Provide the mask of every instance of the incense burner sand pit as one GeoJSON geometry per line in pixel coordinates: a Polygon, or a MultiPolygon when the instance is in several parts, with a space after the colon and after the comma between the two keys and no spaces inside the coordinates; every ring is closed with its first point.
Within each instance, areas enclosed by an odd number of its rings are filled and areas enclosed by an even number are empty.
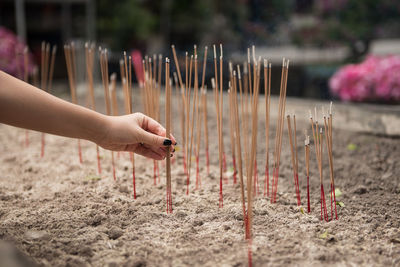
{"type": "MultiPolygon", "coordinates": [[[[160,163],[160,180],[153,186],[153,162],[140,157],[136,160],[136,171],[138,199],[133,200],[129,154],[123,153],[116,159],[117,181],[112,181],[111,152],[101,149],[103,173],[99,176],[97,172],[96,151],[95,145],[82,140],[83,164],[79,164],[76,140],[46,135],[46,149],[44,158],[40,158],[40,134],[31,131],[29,148],[22,147],[25,131],[17,128],[1,125],[0,145],[2,152],[0,156],[0,238],[11,243],[39,265],[52,266],[62,265],[80,266],[246,266],[248,262],[248,248],[244,238],[243,218],[240,199],[239,184],[233,185],[231,176],[224,186],[224,208],[218,209],[219,188],[218,149],[216,140],[210,140],[210,175],[207,177],[203,159],[201,165],[202,188],[194,191],[195,171],[192,171],[190,193],[186,196],[185,176],[181,164],[181,151],[176,153],[177,158],[172,167],[173,213],[168,215],[166,211],[164,163],[160,163]]],[[[264,133],[262,124],[258,139],[258,166],[261,194],[254,201],[254,214],[252,252],[253,266],[322,266],[376,265],[394,266],[400,264],[400,143],[397,139],[364,134],[358,134],[334,129],[334,157],[336,185],[344,194],[336,200],[343,202],[345,207],[338,207],[339,220],[327,222],[320,221],[319,182],[313,145],[311,148],[311,175],[310,179],[312,207],[311,215],[301,213],[296,202],[286,125],[285,125],[277,203],[272,204],[262,194],[264,175],[264,133]],[[356,145],[348,149],[349,142],[356,145]]],[[[306,192],[303,137],[302,130],[306,125],[299,123],[298,131],[299,145],[299,175],[302,204],[306,208],[306,192]]],[[[224,125],[227,162],[231,167],[228,122],[224,125]]],[[[215,120],[209,119],[210,136],[216,136],[215,120]]],[[[329,188],[328,163],[325,162],[325,188],[329,188]]],[[[274,135],[276,119],[271,117],[271,139],[274,135]]],[[[174,130],[179,141],[179,122],[175,121],[174,130]]],[[[209,118],[213,116],[213,102],[209,102],[209,118]]],[[[330,202],[328,197],[327,203],[330,216],[330,202]]],[[[273,152],[273,138],[270,145],[273,152]]]]}

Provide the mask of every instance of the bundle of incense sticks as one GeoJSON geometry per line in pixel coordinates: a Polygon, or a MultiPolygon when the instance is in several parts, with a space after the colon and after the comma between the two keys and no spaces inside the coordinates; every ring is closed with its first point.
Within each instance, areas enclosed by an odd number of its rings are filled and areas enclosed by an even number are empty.
{"type": "MultiPolygon", "coordinates": [[[[132,65],[132,60],[130,56],[127,60],[126,52],[124,52],[124,59],[120,61],[120,73],[122,82],[122,86],[124,95],[124,101],[125,113],[127,114],[131,114],[132,112],[132,93],[131,89],[132,83],[132,68],[131,63],[132,65]]],[[[134,153],[130,152],[130,157],[132,165],[132,174],[133,194],[135,200],[136,198],[136,188],[135,165],[135,157],[134,153]]]]}
{"type": "Polygon", "coordinates": [[[293,126],[294,128],[292,132],[291,120],[291,116],[287,114],[288,131],[289,139],[290,143],[291,155],[293,170],[295,188],[297,200],[297,205],[300,206],[301,204],[298,175],[298,165],[297,144],[296,123],[296,118],[294,113],[293,116],[293,126]],[[294,143],[293,141],[294,138],[294,143]]]}
{"type": "Polygon", "coordinates": [[[266,146],[265,149],[265,155],[266,159],[265,168],[264,191],[264,197],[265,195],[269,196],[269,135],[270,115],[271,85],[271,63],[268,63],[265,59],[264,64],[264,78],[265,100],[265,138],[266,136],[265,142],[266,146]]]}
{"type": "MultiPolygon", "coordinates": [[[[93,68],[95,52],[95,45],[94,43],[90,44],[86,42],[85,45],[85,49],[86,71],[87,76],[88,98],[88,105],[92,110],[96,110],[94,91],[94,87],[93,68]]],[[[96,143],[97,162],[97,166],[98,172],[100,175],[102,171],[101,165],[101,161],[99,147],[96,143]]]]}
{"type": "Polygon", "coordinates": [[[309,163],[310,151],[310,147],[309,149],[310,143],[309,137],[306,133],[305,136],[305,163],[306,167],[307,185],[307,210],[309,214],[311,212],[310,197],[309,180],[309,163]]]}
{"type": "Polygon", "coordinates": [[[283,59],[282,70],[280,90],[279,104],[278,109],[278,115],[277,128],[275,138],[275,143],[273,175],[272,186],[271,199],[271,203],[275,203],[276,199],[278,184],[279,172],[280,162],[280,158],[282,143],[282,137],[284,125],[284,118],[286,102],[286,98],[287,80],[288,76],[289,60],[283,59]]]}
{"type": "Polygon", "coordinates": [[[214,98],[216,107],[217,125],[218,134],[219,154],[220,179],[220,181],[219,207],[223,208],[223,188],[222,184],[223,176],[223,143],[222,134],[223,104],[223,60],[222,43],[220,46],[220,69],[219,67],[220,75],[220,82],[218,85],[218,75],[217,60],[216,45],[213,46],[214,50],[214,64],[215,76],[213,80],[212,79],[212,84],[214,92],[214,98]]]}
{"type": "MultiPolygon", "coordinates": [[[[77,104],[78,104],[77,100],[76,89],[76,73],[75,46],[74,42],[72,42],[69,44],[64,45],[64,50],[67,68],[67,70],[69,82],[72,103],[77,104]]],[[[78,151],[79,159],[80,163],[83,163],[82,156],[81,148],[80,139],[77,140],[78,144],[78,151]]]]}
{"type": "MultiPolygon", "coordinates": [[[[310,111],[310,118],[314,140],[316,156],[318,167],[319,174],[320,178],[320,183],[321,193],[320,197],[321,207],[321,220],[326,219],[324,220],[329,221],[326,205],[324,189],[323,182],[323,131],[321,127],[319,130],[317,119],[316,119],[314,124],[314,122],[310,111]]],[[[317,118],[317,117],[317,113],[315,108],[315,118],[317,118]]]]}
{"type": "Polygon", "coordinates": [[[334,205],[335,213],[335,219],[337,220],[338,218],[336,204],[335,187],[334,178],[333,165],[332,144],[332,123],[333,119],[332,112],[332,101],[330,104],[329,112],[329,116],[327,119],[324,113],[324,125],[326,140],[328,155],[330,171],[330,189],[331,211],[331,219],[333,219],[333,207],[334,205]]]}
{"type": "MultiPolygon", "coordinates": [[[[166,58],[165,65],[165,100],[166,98],[165,111],[166,133],[166,138],[171,139],[171,132],[170,134],[171,128],[171,96],[170,73],[170,63],[168,58],[166,58]]],[[[167,209],[166,207],[167,213],[172,213],[172,204],[171,181],[171,158],[170,156],[172,151],[170,146],[167,147],[166,168],[166,189],[167,209]]]]}
{"type": "MultiPolygon", "coordinates": [[[[50,50],[51,46],[49,43],[43,42],[42,41],[41,52],[41,89],[49,93],[51,92],[52,83],[54,70],[55,54],[56,56],[57,46],[55,45],[53,46],[51,50],[52,50],[51,55],[51,60],[50,57],[50,50]]],[[[45,133],[41,133],[41,157],[44,157],[45,145],[45,133]]],[[[25,57],[25,61],[28,60],[27,56],[25,57]]],[[[25,73],[25,76],[27,76],[27,73],[25,73]]],[[[25,50],[24,53],[25,55],[25,50]]]]}

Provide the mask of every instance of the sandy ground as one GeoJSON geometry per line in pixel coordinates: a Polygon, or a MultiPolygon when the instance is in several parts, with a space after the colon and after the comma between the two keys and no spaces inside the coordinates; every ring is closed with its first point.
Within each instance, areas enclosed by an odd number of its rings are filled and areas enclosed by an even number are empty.
{"type": "MultiPolygon", "coordinates": [[[[182,166],[181,150],[177,155],[172,169],[173,185],[173,214],[168,215],[165,211],[165,185],[164,164],[160,163],[160,181],[153,185],[153,162],[137,156],[136,169],[138,199],[134,200],[132,192],[131,167],[128,154],[122,153],[116,159],[117,181],[112,180],[111,151],[101,150],[103,171],[101,175],[97,175],[96,149],[93,143],[82,140],[83,164],[79,164],[76,140],[46,135],[45,157],[40,158],[40,133],[29,131],[30,147],[24,147],[25,130],[0,125],[0,239],[4,241],[0,248],[0,266],[5,264],[4,247],[16,246],[15,257],[26,259],[18,266],[30,266],[32,262],[47,266],[246,266],[248,262],[247,244],[244,240],[243,218],[240,201],[239,184],[234,185],[231,176],[224,186],[224,208],[218,208],[219,185],[217,144],[211,139],[210,150],[211,166],[209,176],[205,169],[203,149],[200,163],[201,189],[195,190],[195,170],[191,178],[190,194],[186,196],[185,177],[182,166]]],[[[344,194],[338,199],[344,203],[344,207],[337,206],[339,219],[328,222],[320,222],[319,197],[319,179],[315,162],[315,153],[311,145],[311,214],[303,214],[296,205],[287,133],[285,129],[284,135],[277,203],[272,205],[261,193],[256,199],[254,206],[254,235],[252,249],[254,266],[351,266],[355,265],[372,266],[400,266],[400,143],[398,139],[334,130],[334,155],[336,186],[344,194]],[[354,150],[347,149],[350,143],[355,143],[354,150]]],[[[303,208],[306,204],[306,187],[302,131],[305,125],[298,125],[300,186],[303,208]]],[[[262,187],[264,176],[264,126],[261,122],[259,135],[258,168],[262,187]]],[[[232,167],[229,149],[229,135],[225,134],[225,143],[227,154],[228,169],[232,167]]],[[[210,136],[215,136],[216,128],[210,113],[210,136]]],[[[271,130],[271,154],[274,146],[274,126],[271,130]]],[[[329,164],[325,161],[325,173],[327,178],[329,164]]],[[[329,188],[329,182],[325,177],[325,189],[329,188]]],[[[175,130],[180,125],[176,119],[175,130]]]]}

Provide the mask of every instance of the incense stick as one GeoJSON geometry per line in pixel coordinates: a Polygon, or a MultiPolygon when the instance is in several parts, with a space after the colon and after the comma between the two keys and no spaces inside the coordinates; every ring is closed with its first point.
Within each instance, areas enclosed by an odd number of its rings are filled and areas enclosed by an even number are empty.
{"type": "Polygon", "coordinates": [[[237,173],[236,164],[236,154],[235,147],[236,137],[234,132],[233,109],[233,79],[234,81],[233,74],[233,69],[232,62],[229,62],[229,66],[230,78],[228,93],[229,101],[229,127],[230,131],[231,151],[232,155],[233,173],[233,184],[237,183],[236,171],[237,173]]]}
{"type": "Polygon", "coordinates": [[[271,96],[270,98],[271,90],[271,63],[269,63],[266,59],[264,62],[264,78],[265,100],[265,111],[266,115],[265,120],[265,141],[266,145],[265,152],[266,161],[265,166],[264,192],[264,197],[265,195],[269,196],[269,144],[270,112],[270,102],[271,96]]]}
{"type": "MultiPolygon", "coordinates": [[[[219,207],[222,208],[223,206],[223,189],[222,185],[223,173],[223,166],[222,145],[220,136],[221,120],[220,112],[221,113],[220,103],[221,103],[219,98],[220,98],[218,81],[218,77],[217,58],[216,49],[215,45],[213,45],[214,53],[214,61],[215,77],[213,81],[212,79],[212,83],[214,91],[214,97],[216,108],[217,124],[218,140],[219,156],[220,178],[220,182],[219,203],[219,207]]],[[[222,61],[221,59],[220,62],[222,61]]]]}
{"type": "Polygon", "coordinates": [[[310,141],[309,140],[309,135],[308,137],[306,133],[305,146],[305,163],[306,167],[307,185],[307,210],[309,214],[311,212],[310,197],[309,180],[309,157],[310,153],[309,148],[310,141]]]}
{"type": "MultiPolygon", "coordinates": [[[[170,72],[169,60],[170,59],[166,58],[165,67],[165,86],[166,102],[165,109],[166,131],[166,138],[171,139],[170,128],[171,130],[171,113],[170,109],[171,95],[171,88],[169,80],[170,78],[169,70],[170,72]]],[[[167,147],[166,167],[166,171],[167,203],[167,213],[172,213],[172,204],[171,183],[171,165],[170,158],[171,160],[170,153],[171,155],[170,147],[167,147]]]]}
{"type": "MultiPolygon", "coordinates": [[[[241,141],[241,137],[239,121],[239,115],[237,99],[237,93],[236,72],[233,72],[233,95],[232,93],[234,120],[234,128],[236,136],[236,140],[235,141],[238,159],[238,167],[240,187],[241,198],[242,204],[242,208],[245,224],[245,237],[247,237],[247,219],[245,199],[244,191],[243,168],[242,158],[241,141]]],[[[238,73],[240,78],[240,68],[238,68],[238,73]]],[[[240,94],[242,93],[240,88],[240,94]]],[[[240,87],[241,89],[241,85],[239,82],[240,87]]],[[[243,122],[243,117],[242,120],[243,122]]]]}
{"type": "MultiPolygon", "coordinates": [[[[290,115],[287,115],[288,132],[290,144],[291,156],[293,172],[295,189],[296,193],[297,201],[297,205],[300,206],[301,204],[300,195],[297,176],[298,168],[298,166],[296,162],[297,154],[297,146],[296,137],[294,137],[294,143],[293,141],[293,137],[294,133],[292,133],[291,119],[290,115]]],[[[295,122],[295,115],[293,115],[293,119],[295,122]]]]}
{"type": "Polygon", "coordinates": [[[250,158],[248,163],[249,165],[249,170],[247,178],[247,197],[248,203],[247,218],[248,222],[247,227],[247,238],[250,239],[252,238],[252,224],[253,210],[252,212],[253,204],[253,183],[252,185],[253,169],[254,163],[256,159],[257,138],[258,128],[258,102],[259,86],[261,63],[254,60],[254,70],[253,93],[251,100],[252,102],[252,113],[251,111],[252,118],[251,145],[250,158]]]}

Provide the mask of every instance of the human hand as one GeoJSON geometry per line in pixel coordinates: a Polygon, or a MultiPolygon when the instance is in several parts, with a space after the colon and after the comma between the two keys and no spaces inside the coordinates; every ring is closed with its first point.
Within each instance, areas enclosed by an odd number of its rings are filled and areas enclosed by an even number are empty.
{"type": "Polygon", "coordinates": [[[99,134],[99,137],[94,141],[103,148],[115,151],[129,151],[157,160],[165,159],[166,156],[172,156],[173,154],[169,155],[167,147],[170,147],[171,154],[175,151],[174,146],[177,144],[175,139],[171,134],[171,139],[165,138],[166,134],[166,130],[157,122],[151,118],[141,113],[135,113],[130,115],[118,116],[107,116],[106,123],[103,134],[99,134]]]}

